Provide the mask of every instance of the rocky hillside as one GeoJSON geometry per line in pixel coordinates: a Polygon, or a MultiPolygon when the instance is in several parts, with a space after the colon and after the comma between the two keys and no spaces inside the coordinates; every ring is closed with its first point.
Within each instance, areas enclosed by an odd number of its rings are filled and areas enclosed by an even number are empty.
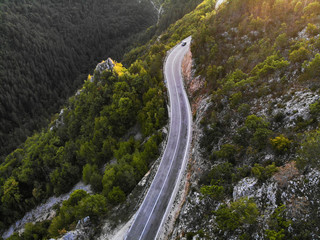
{"type": "MultiPolygon", "coordinates": [[[[185,69],[189,74],[186,78],[195,120],[192,158],[190,162],[190,188],[170,239],[318,239],[320,219],[319,185],[320,177],[319,164],[320,134],[318,128],[319,115],[320,41],[320,5],[319,1],[261,0],[257,1],[243,0],[234,0],[223,3],[217,11],[208,12],[202,20],[201,27],[193,34],[192,55],[193,68],[185,69]]],[[[191,54],[186,61],[191,61],[191,54]]]]}
{"type": "MultiPolygon", "coordinates": [[[[139,59],[130,57],[131,62],[126,69],[121,63],[108,59],[100,63],[78,91],[68,101],[60,113],[53,116],[50,124],[40,132],[36,133],[17,149],[7,156],[0,166],[0,232],[5,233],[2,237],[12,239],[30,239],[60,237],[67,233],[73,235],[79,221],[86,219],[80,226],[87,228],[90,221],[90,235],[94,235],[99,231],[103,219],[107,219],[121,207],[126,206],[126,200],[139,181],[147,172],[159,154],[159,146],[165,134],[161,129],[166,123],[167,117],[165,101],[166,93],[162,76],[162,63],[168,49],[181,40],[182,36],[167,37],[161,42],[156,36],[145,46],[141,48],[139,59]],[[92,192],[88,193],[82,190],[69,192],[80,180],[91,186],[92,192]],[[70,195],[69,199],[63,202],[57,200],[57,205],[53,206],[52,199],[64,199],[70,195]],[[43,217],[39,211],[45,209],[43,217]],[[33,221],[27,224],[23,227],[25,221],[33,221]],[[39,217],[31,216],[35,213],[39,217]]],[[[165,4],[177,4],[175,0],[165,4]]],[[[148,36],[148,31],[142,37],[148,36]]]]}
{"type": "MultiPolygon", "coordinates": [[[[319,81],[320,75],[320,2],[315,0],[227,0],[217,8],[215,0],[205,0],[200,3],[196,9],[171,25],[158,36],[151,37],[161,28],[161,20],[142,37],[141,42],[150,41],[131,50],[124,58],[127,68],[111,60],[99,64],[94,72],[47,129],[31,138],[19,149],[10,154],[0,167],[1,175],[1,226],[3,230],[27,211],[54,194],[58,195],[69,190],[80,179],[91,185],[94,195],[81,191],[76,191],[55,210],[56,216],[45,221],[27,225],[24,234],[15,233],[11,239],[60,237],[68,231],[91,228],[99,235],[102,219],[113,219],[103,229],[102,239],[132,216],[137,202],[141,200],[149,174],[145,175],[159,154],[159,146],[166,132],[162,130],[166,122],[165,91],[162,73],[162,63],[167,51],[187,36],[192,35],[193,41],[191,49],[184,61],[183,70],[191,104],[194,121],[193,145],[188,171],[164,235],[171,239],[318,239],[320,222],[320,172],[319,165],[320,133],[319,127],[320,113],[319,81]],[[136,187],[143,175],[143,181],[136,187]]],[[[165,9],[167,2],[155,1],[156,7],[165,9]]],[[[169,12],[163,19],[171,19],[169,12]]]]}

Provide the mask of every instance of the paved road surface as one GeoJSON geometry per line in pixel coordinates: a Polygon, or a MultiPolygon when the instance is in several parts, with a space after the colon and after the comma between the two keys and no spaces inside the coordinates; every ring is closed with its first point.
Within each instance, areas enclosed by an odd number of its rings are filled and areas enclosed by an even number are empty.
{"type": "Polygon", "coordinates": [[[145,198],[136,215],[133,223],[126,236],[126,240],[138,240],[142,239],[149,240],[156,239],[161,227],[169,211],[178,188],[178,183],[187,164],[188,152],[191,140],[191,114],[190,105],[182,83],[181,70],[181,66],[183,58],[190,46],[191,36],[184,41],[188,43],[184,47],[180,44],[175,47],[169,55],[165,63],[164,71],[170,98],[170,130],[167,145],[158,170],[156,175],[145,198]]]}

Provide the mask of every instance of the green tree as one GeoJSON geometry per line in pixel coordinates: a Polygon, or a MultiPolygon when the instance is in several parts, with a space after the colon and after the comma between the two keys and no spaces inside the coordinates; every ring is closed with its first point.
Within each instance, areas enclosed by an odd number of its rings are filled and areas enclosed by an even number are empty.
{"type": "Polygon", "coordinates": [[[295,63],[301,63],[305,60],[308,59],[308,56],[310,52],[304,47],[302,45],[299,49],[295,50],[292,51],[289,56],[290,61],[294,62],[295,63]]]}
{"type": "Polygon", "coordinates": [[[306,134],[305,138],[302,142],[299,150],[298,151],[298,158],[296,159],[298,168],[303,169],[307,166],[316,167],[318,167],[320,162],[320,131],[318,130],[306,134]]]}
{"type": "Polygon", "coordinates": [[[113,187],[113,188],[108,194],[107,201],[114,205],[115,205],[119,204],[125,201],[126,197],[125,193],[122,191],[120,187],[113,187]]]}
{"type": "Polygon", "coordinates": [[[76,215],[77,219],[81,219],[87,216],[89,216],[91,220],[96,221],[100,218],[99,217],[107,213],[107,203],[106,199],[103,195],[97,194],[93,195],[90,195],[82,199],[79,203],[77,207],[77,210],[76,215]]]}
{"type": "Polygon", "coordinates": [[[290,148],[292,144],[292,141],[287,138],[282,134],[272,139],[270,139],[271,144],[276,151],[276,152],[280,153],[284,153],[287,152],[290,148]]]}
{"type": "Polygon", "coordinates": [[[314,58],[310,61],[306,68],[306,75],[311,79],[318,77],[320,74],[320,54],[318,53],[317,53],[314,58]]]}
{"type": "Polygon", "coordinates": [[[251,225],[255,224],[259,215],[259,210],[255,202],[251,199],[246,198],[242,198],[238,200],[233,202],[228,206],[224,204],[220,206],[220,207],[217,211],[213,211],[216,216],[216,220],[220,229],[224,231],[233,231],[237,229],[245,227],[246,224],[251,225]]]}
{"type": "Polygon", "coordinates": [[[259,164],[255,163],[251,170],[253,174],[259,181],[263,182],[270,178],[274,173],[278,171],[278,169],[275,165],[275,163],[272,163],[272,164],[265,167],[264,167],[259,164]]]}
{"type": "Polygon", "coordinates": [[[7,179],[3,186],[3,195],[1,198],[2,203],[7,207],[10,209],[16,209],[17,206],[20,210],[23,209],[22,205],[22,197],[20,193],[19,184],[13,177],[11,177],[7,179]]]}
{"type": "Polygon", "coordinates": [[[204,185],[206,186],[202,186],[200,190],[201,194],[205,196],[209,196],[211,198],[215,200],[222,200],[224,196],[224,187],[222,186],[214,185],[210,185],[212,186],[204,185]]]}
{"type": "Polygon", "coordinates": [[[285,239],[287,235],[288,238],[288,227],[290,226],[291,222],[291,221],[286,219],[285,212],[286,206],[284,205],[279,205],[275,210],[270,217],[269,222],[269,229],[265,229],[266,238],[270,240],[278,240],[285,239]]]}

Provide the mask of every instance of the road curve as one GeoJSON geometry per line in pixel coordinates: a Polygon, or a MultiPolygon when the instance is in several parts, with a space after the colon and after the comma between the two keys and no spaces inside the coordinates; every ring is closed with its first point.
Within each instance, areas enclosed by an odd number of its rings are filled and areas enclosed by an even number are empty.
{"type": "Polygon", "coordinates": [[[140,240],[145,239],[147,240],[156,239],[174,200],[182,174],[187,165],[189,148],[191,142],[192,122],[190,106],[183,84],[181,69],[182,61],[190,46],[191,36],[184,40],[187,44],[183,46],[180,44],[173,48],[167,58],[164,65],[164,72],[170,99],[170,128],[168,140],[160,165],[148,192],[142,204],[136,214],[133,222],[125,238],[127,240],[140,240]]]}

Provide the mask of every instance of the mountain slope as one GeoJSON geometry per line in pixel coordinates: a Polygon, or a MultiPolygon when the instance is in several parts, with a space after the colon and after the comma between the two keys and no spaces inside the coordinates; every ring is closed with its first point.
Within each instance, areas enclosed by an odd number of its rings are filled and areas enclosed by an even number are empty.
{"type": "Polygon", "coordinates": [[[187,82],[193,102],[197,136],[194,140],[193,166],[190,191],[177,222],[172,238],[199,236],[208,239],[313,239],[319,234],[319,200],[319,165],[317,151],[319,144],[318,116],[319,86],[318,82],[319,76],[319,10],[320,5],[318,1],[274,1],[265,0],[255,1],[242,1],[232,0],[223,4],[216,13],[212,12],[202,19],[201,26],[193,35],[192,54],[194,66],[194,77],[187,82]]]}
{"type": "Polygon", "coordinates": [[[185,61],[186,84],[192,104],[194,121],[194,130],[193,148],[183,193],[179,201],[179,215],[169,235],[171,239],[187,238],[222,239],[314,239],[319,235],[319,183],[320,179],[318,150],[320,141],[318,128],[319,116],[319,24],[320,2],[311,0],[234,0],[226,1],[215,11],[215,1],[205,0],[193,11],[169,27],[164,33],[125,55],[124,62],[129,66],[127,70],[118,64],[111,70],[101,72],[95,71],[94,76],[89,78],[80,94],[74,97],[49,130],[35,136],[27,141],[24,148],[13,152],[2,166],[1,219],[11,222],[25,211],[24,206],[30,208],[38,203],[37,196],[46,197],[65,190],[61,186],[70,186],[82,177],[84,181],[92,184],[98,195],[89,197],[84,192],[77,192],[61,206],[59,215],[50,222],[28,225],[28,233],[45,232],[46,236],[56,236],[74,228],[77,220],[89,215],[96,225],[103,218],[127,209],[129,203],[113,208],[129,194],[156,157],[161,135],[158,131],[165,123],[165,90],[162,81],[162,61],[169,49],[189,35],[193,35],[192,49],[185,61]],[[101,214],[84,211],[89,201],[96,203],[93,209],[105,204],[109,209],[101,209],[101,214]],[[144,137],[139,141],[128,137],[141,132],[144,137]],[[13,211],[17,200],[21,209],[13,211]],[[35,176],[41,176],[46,182],[38,181],[35,176]],[[31,176],[33,168],[38,172],[31,176]],[[101,167],[107,162],[106,168],[101,167]]]}
{"type": "Polygon", "coordinates": [[[52,114],[58,112],[59,109],[81,84],[88,72],[95,66],[96,62],[109,56],[120,60],[134,35],[144,30],[156,22],[156,15],[152,6],[149,1],[130,1],[126,0],[116,1],[103,1],[99,0],[89,1],[74,1],[28,0],[26,1],[1,1],[0,8],[0,79],[1,83],[0,90],[0,157],[3,157],[15,148],[29,136],[33,131],[45,126],[52,114]]]}
{"type": "MultiPolygon", "coordinates": [[[[158,154],[158,146],[161,141],[162,135],[156,131],[166,123],[166,113],[163,99],[165,93],[162,78],[162,60],[165,54],[165,48],[163,44],[161,51],[156,51],[157,46],[146,50],[150,53],[137,60],[127,69],[110,59],[98,65],[93,76],[89,76],[82,89],[77,92],[75,96],[70,98],[64,109],[54,117],[50,125],[41,132],[33,135],[20,147],[6,157],[4,163],[0,165],[1,177],[1,205],[0,210],[2,231],[27,211],[54,194],[58,195],[67,191],[78,181],[82,178],[85,183],[89,183],[98,195],[91,198],[81,191],[75,192],[70,201],[63,204],[57,217],[41,223],[27,225],[26,233],[19,237],[25,238],[31,234],[44,237],[61,235],[67,230],[71,230],[75,227],[74,223],[85,214],[89,215],[96,224],[99,219],[109,216],[106,209],[101,209],[101,213],[83,211],[89,202],[93,201],[100,205],[107,205],[107,209],[111,209],[116,205],[123,202],[158,154]],[[67,211],[69,216],[65,219],[67,211]]],[[[16,233],[11,238],[16,239],[20,236],[16,233]]],[[[176,36],[175,41],[179,40],[176,36]]]]}

